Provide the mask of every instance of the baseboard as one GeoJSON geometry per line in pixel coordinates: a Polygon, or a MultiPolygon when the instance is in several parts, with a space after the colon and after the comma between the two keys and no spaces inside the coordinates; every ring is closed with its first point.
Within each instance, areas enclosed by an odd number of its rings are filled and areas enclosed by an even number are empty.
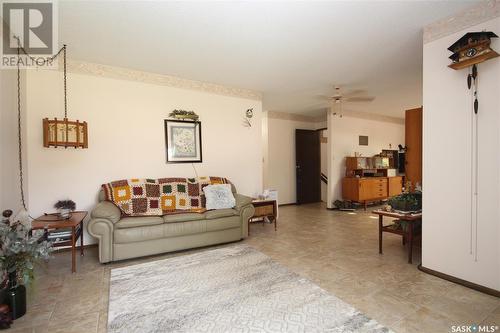
{"type": "Polygon", "coordinates": [[[297,205],[297,203],[288,203],[284,204],[279,204],[278,207],[288,206],[297,205]]]}
{"type": "Polygon", "coordinates": [[[461,279],[447,274],[430,269],[425,267],[420,264],[418,267],[419,270],[426,273],[446,280],[454,283],[459,284],[465,287],[470,288],[483,293],[498,297],[500,297],[500,291],[480,285],[476,284],[472,282],[461,279]]]}

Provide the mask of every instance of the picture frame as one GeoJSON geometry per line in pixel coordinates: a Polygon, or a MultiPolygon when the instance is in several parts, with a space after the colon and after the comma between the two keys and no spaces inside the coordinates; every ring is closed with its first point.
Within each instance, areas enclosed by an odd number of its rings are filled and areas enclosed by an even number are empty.
{"type": "Polygon", "coordinates": [[[166,152],[166,163],[202,163],[202,147],[201,126],[201,122],[197,121],[189,121],[165,119],[164,122],[165,130],[166,152]]]}

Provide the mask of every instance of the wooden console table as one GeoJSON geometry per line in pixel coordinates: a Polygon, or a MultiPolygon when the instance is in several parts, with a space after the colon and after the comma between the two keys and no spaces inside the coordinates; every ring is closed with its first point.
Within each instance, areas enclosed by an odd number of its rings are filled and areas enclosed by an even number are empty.
{"type": "Polygon", "coordinates": [[[364,210],[366,211],[368,202],[372,202],[379,201],[398,195],[402,192],[403,180],[402,176],[394,176],[392,177],[344,177],[342,183],[342,195],[343,199],[364,204],[364,210]]]}
{"type": "Polygon", "coordinates": [[[76,272],[76,245],[79,237],[80,239],[80,255],[84,256],[83,237],[83,222],[88,213],[84,211],[71,212],[71,217],[68,219],[63,219],[57,218],[57,214],[50,214],[44,215],[32,221],[32,230],[47,229],[49,232],[62,229],[71,229],[71,239],[64,241],[53,243],[53,247],[60,247],[71,246],[72,258],[72,273],[76,272]]]}
{"type": "Polygon", "coordinates": [[[403,237],[403,243],[404,245],[406,240],[408,243],[408,263],[412,264],[412,253],[414,237],[414,226],[419,223],[421,223],[422,213],[410,214],[404,214],[395,212],[391,212],[380,210],[375,210],[371,212],[378,215],[379,227],[379,253],[382,254],[382,233],[387,232],[400,235],[403,237]],[[408,222],[408,226],[405,231],[402,227],[402,229],[395,228],[393,224],[385,226],[383,224],[383,217],[385,216],[395,218],[399,219],[399,220],[408,222]]]}
{"type": "Polygon", "coordinates": [[[258,218],[262,218],[262,224],[264,227],[264,222],[266,217],[270,219],[274,224],[275,232],[277,229],[277,204],[276,200],[253,200],[252,203],[255,209],[255,213],[248,221],[248,229],[250,235],[250,223],[252,219],[258,218]]]}

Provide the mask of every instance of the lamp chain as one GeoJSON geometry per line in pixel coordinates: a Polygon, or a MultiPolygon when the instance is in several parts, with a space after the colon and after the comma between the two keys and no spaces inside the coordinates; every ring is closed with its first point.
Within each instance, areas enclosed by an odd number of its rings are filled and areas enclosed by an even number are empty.
{"type": "Polygon", "coordinates": [[[52,61],[56,59],[65,48],[66,46],[65,44],[56,54],[51,57],[45,58],[46,59],[41,59],[42,62],[40,64],[40,59],[37,59],[29,55],[25,49],[21,46],[20,39],[18,36],[13,36],[17,41],[18,47],[30,60],[39,66],[41,66],[46,62],[52,61]]]}
{"type": "MultiPolygon", "coordinates": [[[[17,59],[18,57],[17,66],[17,100],[18,122],[18,148],[19,170],[20,192],[21,198],[21,202],[24,209],[27,210],[26,206],[24,193],[23,176],[22,150],[22,141],[21,118],[21,100],[20,77],[20,49],[18,46],[17,51],[17,59]]],[[[19,44],[19,39],[18,42],[19,44]]]]}
{"type": "MultiPolygon", "coordinates": [[[[20,189],[21,203],[24,209],[27,210],[24,191],[24,185],[22,153],[22,128],[21,99],[21,81],[20,62],[21,64],[20,55],[21,51],[30,59],[39,66],[44,64],[38,63],[38,60],[29,55],[26,51],[21,45],[19,37],[15,36],[14,37],[17,41],[18,46],[17,49],[17,95],[18,129],[18,148],[19,170],[19,177],[20,189]]],[[[58,57],[63,50],[64,62],[64,102],[65,118],[67,118],[67,84],[66,79],[67,75],[66,60],[66,45],[64,45],[55,55],[43,61],[52,61],[58,57]]]]}
{"type": "Polygon", "coordinates": [[[41,60],[33,57],[29,55],[25,49],[21,45],[19,36],[12,36],[17,40],[18,47],[18,66],[19,68],[20,56],[20,51],[30,59],[34,63],[38,66],[42,65],[46,62],[51,62],[55,60],[62,52],[63,54],[63,61],[64,83],[64,118],[67,118],[67,62],[67,54],[66,50],[68,45],[64,44],[63,46],[56,54],[49,58],[41,59],[42,63],[38,62],[41,60]]]}
{"type": "Polygon", "coordinates": [[[66,54],[67,56],[66,48],[66,44],[64,44],[62,49],[63,51],[64,71],[64,114],[65,114],[64,118],[67,119],[67,69],[66,54]]]}

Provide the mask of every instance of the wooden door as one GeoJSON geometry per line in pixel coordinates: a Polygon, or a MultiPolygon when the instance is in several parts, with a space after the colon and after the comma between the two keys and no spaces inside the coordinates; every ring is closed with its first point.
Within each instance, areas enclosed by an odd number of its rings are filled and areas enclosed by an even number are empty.
{"type": "Polygon", "coordinates": [[[298,204],[317,202],[321,201],[321,180],[320,139],[319,132],[314,130],[306,130],[296,129],[295,141],[296,145],[296,200],[298,204]]]}
{"type": "Polygon", "coordinates": [[[413,187],[416,183],[422,184],[422,113],[422,108],[415,108],[417,109],[406,110],[405,119],[405,143],[406,147],[405,162],[405,167],[406,181],[410,181],[413,187]]]}

